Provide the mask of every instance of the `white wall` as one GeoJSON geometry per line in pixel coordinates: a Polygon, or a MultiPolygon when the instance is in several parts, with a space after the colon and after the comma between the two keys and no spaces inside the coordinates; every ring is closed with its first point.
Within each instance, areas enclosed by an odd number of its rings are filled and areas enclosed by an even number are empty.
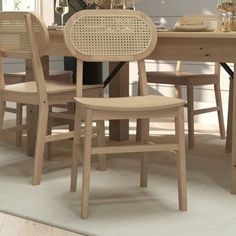
{"type": "Polygon", "coordinates": [[[209,13],[217,13],[216,7],[217,1],[217,0],[185,0],[138,0],[136,4],[136,9],[142,10],[143,11],[149,15],[155,17],[162,17],[160,16],[169,17],[176,17],[189,14],[200,13],[206,14],[209,13]]]}

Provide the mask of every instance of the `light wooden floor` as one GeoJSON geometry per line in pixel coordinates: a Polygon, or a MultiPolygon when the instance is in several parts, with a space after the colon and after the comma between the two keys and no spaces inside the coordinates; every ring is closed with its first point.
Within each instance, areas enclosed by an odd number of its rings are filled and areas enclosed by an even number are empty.
{"type": "Polygon", "coordinates": [[[54,227],[24,219],[10,215],[3,213],[0,212],[0,236],[82,236],[82,235],[67,231],[54,227]]]}

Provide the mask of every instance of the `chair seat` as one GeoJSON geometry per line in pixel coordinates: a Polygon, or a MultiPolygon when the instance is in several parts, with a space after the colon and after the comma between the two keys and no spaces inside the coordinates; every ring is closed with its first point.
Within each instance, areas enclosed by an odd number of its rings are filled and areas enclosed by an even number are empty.
{"type": "Polygon", "coordinates": [[[173,72],[163,71],[160,71],[156,72],[147,72],[147,79],[149,83],[159,83],[181,85],[185,85],[191,82],[194,85],[200,85],[215,84],[217,80],[217,75],[213,74],[197,74],[186,72],[173,72]]]}
{"type": "MultiPolygon", "coordinates": [[[[28,93],[29,94],[37,94],[37,91],[36,82],[32,81],[29,82],[26,82],[9,85],[5,86],[5,92],[28,93]]],[[[46,89],[49,95],[50,94],[61,92],[66,92],[70,91],[75,90],[75,85],[71,84],[72,83],[67,83],[51,81],[46,81],[46,89]]]]}
{"type": "MultiPolygon", "coordinates": [[[[2,90],[2,99],[6,101],[18,102],[19,103],[35,105],[39,104],[39,99],[37,90],[36,83],[35,81],[29,81],[31,82],[26,82],[8,85],[2,90]]],[[[46,85],[46,89],[50,105],[57,104],[64,101],[65,102],[71,102],[73,101],[73,97],[75,97],[76,91],[75,85],[69,83],[57,82],[49,80],[45,81],[46,85]],[[60,100],[58,100],[59,98],[60,96],[60,100]]]]}
{"type": "Polygon", "coordinates": [[[112,98],[75,98],[76,101],[80,103],[83,107],[100,110],[122,111],[142,111],[159,110],[163,109],[176,107],[181,106],[185,103],[182,99],[168,97],[153,95],[149,95],[151,96],[140,96],[112,98]]]}
{"type": "MultiPolygon", "coordinates": [[[[22,77],[26,76],[26,72],[25,71],[22,71],[18,72],[14,72],[8,73],[4,73],[4,76],[12,78],[22,77]]],[[[68,75],[70,75],[74,72],[70,71],[58,71],[50,70],[49,73],[50,76],[66,75],[70,74],[68,75]]]]}
{"type": "Polygon", "coordinates": [[[216,77],[216,75],[212,74],[201,74],[186,72],[178,72],[172,71],[174,72],[164,71],[159,71],[155,72],[147,72],[148,75],[154,75],[152,76],[156,75],[155,76],[159,75],[165,77],[171,77],[173,76],[183,78],[192,78],[192,77],[196,78],[201,77],[199,78],[210,77],[208,76],[212,75],[212,77],[216,77]]]}

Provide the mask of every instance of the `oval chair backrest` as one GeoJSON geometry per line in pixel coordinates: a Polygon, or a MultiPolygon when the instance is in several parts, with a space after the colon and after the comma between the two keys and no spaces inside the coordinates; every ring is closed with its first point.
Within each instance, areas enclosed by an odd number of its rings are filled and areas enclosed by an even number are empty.
{"type": "Polygon", "coordinates": [[[84,10],[73,15],[67,22],[65,26],[64,33],[65,41],[68,48],[75,57],[82,61],[126,61],[145,59],[152,51],[155,48],[157,39],[157,34],[155,26],[149,17],[139,11],[121,10],[84,10]]]}
{"type": "Polygon", "coordinates": [[[2,56],[20,58],[26,58],[32,53],[33,47],[32,49],[34,43],[34,48],[36,48],[40,56],[42,55],[47,47],[49,39],[48,32],[46,26],[36,14],[29,12],[0,12],[0,50],[2,56]]]}

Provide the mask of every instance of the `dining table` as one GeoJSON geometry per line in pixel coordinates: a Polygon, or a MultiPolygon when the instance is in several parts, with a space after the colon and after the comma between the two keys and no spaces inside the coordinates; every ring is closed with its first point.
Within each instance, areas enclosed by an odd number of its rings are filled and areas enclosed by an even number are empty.
{"type": "MultiPolygon", "coordinates": [[[[236,70],[236,32],[223,32],[219,31],[209,32],[176,32],[168,31],[166,32],[158,32],[158,38],[156,46],[154,50],[147,59],[158,60],[179,60],[184,61],[207,62],[233,63],[234,67],[234,73],[236,70]]],[[[42,61],[45,73],[48,73],[49,67],[49,56],[71,56],[71,54],[67,48],[64,41],[63,30],[49,30],[49,44],[42,61]]],[[[109,96],[114,97],[125,96],[129,96],[129,65],[125,64],[121,70],[116,75],[109,85],[109,96]]],[[[128,136],[128,120],[123,120],[121,121],[112,121],[109,126],[111,139],[118,140],[126,139],[128,136]]],[[[236,195],[236,123],[232,122],[232,130],[231,175],[231,193],[236,195]]],[[[32,154],[33,150],[35,136],[35,132],[32,128],[28,136],[28,148],[29,146],[28,154],[32,154]]],[[[236,103],[234,102],[232,106],[232,121],[236,121],[236,103]]],[[[233,101],[236,101],[236,83],[233,83],[232,92],[233,101]]],[[[30,120],[35,122],[35,114],[33,111],[29,111],[28,115],[30,120]]],[[[118,62],[112,62],[109,65],[110,72],[115,67],[118,62]]],[[[30,62],[26,65],[27,73],[30,74],[31,68],[30,62]]],[[[236,74],[235,72],[233,80],[236,80],[236,74]]]]}

